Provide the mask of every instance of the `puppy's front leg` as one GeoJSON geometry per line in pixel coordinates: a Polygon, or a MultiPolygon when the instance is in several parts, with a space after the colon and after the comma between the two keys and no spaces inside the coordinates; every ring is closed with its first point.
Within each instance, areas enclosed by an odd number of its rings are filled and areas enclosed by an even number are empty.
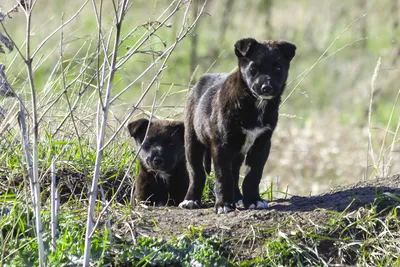
{"type": "Polygon", "coordinates": [[[253,145],[247,154],[245,163],[247,167],[246,174],[243,183],[243,203],[245,208],[254,209],[265,209],[268,207],[268,203],[260,197],[259,192],[259,183],[260,183],[264,167],[265,164],[268,158],[271,146],[271,132],[266,132],[256,139],[253,145]]]}
{"type": "Polygon", "coordinates": [[[214,164],[215,174],[215,185],[214,189],[216,196],[216,202],[214,208],[214,210],[217,214],[231,212],[235,207],[234,199],[233,195],[234,191],[234,180],[232,174],[232,168],[231,170],[233,156],[231,151],[225,147],[220,144],[214,144],[212,151],[212,155],[214,164]]]}

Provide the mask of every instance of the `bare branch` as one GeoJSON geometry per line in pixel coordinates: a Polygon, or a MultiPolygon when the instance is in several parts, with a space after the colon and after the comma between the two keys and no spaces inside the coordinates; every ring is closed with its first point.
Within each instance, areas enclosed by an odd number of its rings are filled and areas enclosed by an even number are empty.
{"type": "MultiPolygon", "coordinates": [[[[111,96],[113,82],[115,73],[117,69],[116,68],[118,45],[120,39],[120,35],[123,21],[125,13],[124,9],[127,5],[128,0],[121,0],[121,11],[119,15],[116,19],[117,21],[115,26],[116,28],[116,34],[114,40],[113,48],[112,57],[107,84],[107,89],[106,89],[103,109],[98,109],[98,116],[100,116],[100,112],[102,112],[100,128],[98,131],[97,140],[97,149],[95,165],[91,188],[89,194],[89,203],[87,220],[85,241],[84,258],[84,266],[89,266],[90,259],[91,237],[94,221],[94,210],[97,194],[97,190],[100,171],[100,167],[103,153],[102,147],[104,142],[105,131],[107,126],[107,122],[111,96]]],[[[100,107],[101,99],[100,97],[98,107],[100,107]]],[[[99,28],[102,26],[98,24],[99,28]]]]}
{"type": "MultiPolygon", "coordinates": [[[[188,27],[187,31],[183,32],[184,24],[181,30],[177,37],[176,42],[172,46],[171,51],[167,55],[167,56],[161,65],[158,71],[154,76],[152,80],[147,87],[129,114],[125,118],[113,135],[109,140],[101,149],[105,149],[111,142],[115,137],[120,130],[124,127],[126,122],[128,121],[135,110],[136,110],[146,94],[147,94],[153,84],[161,72],[166,68],[165,65],[167,61],[173,50],[176,46],[190,31],[197,23],[202,14],[205,7],[208,1],[205,1],[198,15],[195,19],[193,23],[188,27]]],[[[119,193],[130,169],[133,163],[136,159],[141,150],[142,147],[140,146],[134,158],[130,164],[127,171],[125,175],[121,181],[120,185],[109,202],[105,205],[101,212],[95,225],[90,235],[92,235],[99,224],[100,218],[107,210],[109,205],[119,193]]],[[[156,64],[155,60],[159,61],[160,57],[153,61],[150,66],[152,66],[156,64]]],[[[186,19],[184,16],[183,23],[186,19]]],[[[150,115],[152,116],[153,111],[150,115]]]]}
{"type": "MultiPolygon", "coordinates": [[[[38,131],[37,108],[36,91],[33,74],[32,64],[32,60],[30,48],[31,42],[30,38],[31,36],[31,22],[32,14],[31,10],[27,11],[26,40],[26,58],[25,62],[28,74],[29,83],[31,91],[33,134],[32,150],[33,154],[32,156],[33,162],[32,171],[30,179],[32,184],[31,190],[33,188],[35,197],[34,207],[36,223],[36,228],[38,241],[39,259],[39,266],[44,266],[45,261],[44,242],[43,244],[42,230],[43,232],[41,217],[41,208],[39,180],[38,165],[39,160],[38,157],[38,131]]],[[[32,0],[27,2],[32,6],[32,0]]]]}
{"type": "Polygon", "coordinates": [[[84,3],[74,15],[64,23],[61,25],[49,35],[41,42],[32,54],[32,59],[33,59],[43,46],[48,40],[52,37],[61,29],[66,25],[68,24],[75,19],[75,18],[82,10],[85,7],[89,0],[86,0],[84,3]]]}

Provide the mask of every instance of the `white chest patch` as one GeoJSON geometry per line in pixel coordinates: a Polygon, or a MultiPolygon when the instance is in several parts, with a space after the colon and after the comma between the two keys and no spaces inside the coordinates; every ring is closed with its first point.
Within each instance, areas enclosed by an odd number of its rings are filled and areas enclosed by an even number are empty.
{"type": "Polygon", "coordinates": [[[257,138],[263,133],[268,130],[271,130],[271,127],[267,126],[265,127],[261,127],[263,128],[258,127],[250,130],[246,129],[242,129],[244,134],[246,135],[244,144],[243,145],[241,149],[241,153],[244,155],[246,154],[254,143],[257,138]]]}
{"type": "Polygon", "coordinates": [[[166,184],[169,184],[170,176],[168,173],[164,172],[157,172],[156,180],[157,178],[161,178],[166,184]]]}

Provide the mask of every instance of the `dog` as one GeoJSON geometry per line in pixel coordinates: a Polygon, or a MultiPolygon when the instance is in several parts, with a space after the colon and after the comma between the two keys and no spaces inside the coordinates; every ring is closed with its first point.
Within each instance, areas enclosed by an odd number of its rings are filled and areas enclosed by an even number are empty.
{"type": "Polygon", "coordinates": [[[138,156],[140,169],[134,185],[134,197],[141,202],[150,202],[150,204],[157,206],[176,206],[183,200],[187,190],[189,182],[185,159],[184,136],[184,121],[154,120],[150,122],[148,119],[142,118],[131,122],[127,126],[130,136],[133,137],[138,148],[142,145],[138,156]]]}
{"type": "Polygon", "coordinates": [[[261,198],[259,192],[259,185],[262,175],[264,166],[268,158],[271,145],[271,138],[278,121],[278,112],[281,96],[285,88],[291,62],[297,49],[295,45],[285,40],[268,40],[259,42],[253,38],[245,38],[237,41],[234,45],[234,52],[238,61],[238,70],[232,73],[216,73],[203,75],[188,93],[185,105],[184,118],[185,129],[184,133],[185,141],[185,151],[190,182],[184,201],[180,202],[179,207],[188,209],[201,207],[201,197],[205,182],[205,170],[201,160],[204,154],[210,154],[213,163],[215,175],[215,185],[214,189],[216,197],[214,209],[217,214],[230,212],[236,208],[236,203],[242,203],[245,209],[264,209],[268,208],[268,202],[261,198]],[[240,168],[244,161],[247,169],[242,186],[243,196],[238,184],[240,168]]]}

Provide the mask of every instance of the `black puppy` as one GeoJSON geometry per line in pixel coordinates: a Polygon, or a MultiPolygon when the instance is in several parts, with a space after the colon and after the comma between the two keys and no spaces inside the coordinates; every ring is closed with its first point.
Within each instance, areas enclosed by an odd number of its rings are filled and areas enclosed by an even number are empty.
{"type": "Polygon", "coordinates": [[[264,209],[268,207],[268,203],[259,196],[259,184],[262,176],[263,168],[269,156],[272,134],[277,124],[279,104],[285,87],[291,60],[295,55],[296,45],[285,41],[275,41],[271,40],[259,42],[252,38],[238,40],[234,46],[234,51],[238,59],[238,70],[233,73],[209,74],[203,75],[194,87],[190,91],[186,100],[185,117],[185,137],[187,166],[189,174],[190,182],[185,199],[179,206],[183,208],[193,208],[201,206],[201,197],[206,178],[201,159],[204,153],[210,153],[213,161],[216,181],[214,190],[216,195],[215,212],[220,213],[232,211],[235,207],[235,202],[243,201],[244,207],[251,209],[264,209]],[[246,157],[247,171],[242,185],[243,197],[238,185],[240,167],[246,157]]]}
{"type": "Polygon", "coordinates": [[[135,182],[134,189],[134,197],[139,201],[147,201],[154,205],[172,205],[176,206],[183,200],[188,187],[189,181],[188,175],[186,167],[184,144],[184,121],[152,120],[150,124],[148,119],[142,118],[129,123],[128,128],[130,135],[135,139],[138,149],[142,143],[142,148],[138,156],[139,160],[140,170],[135,182]]]}

